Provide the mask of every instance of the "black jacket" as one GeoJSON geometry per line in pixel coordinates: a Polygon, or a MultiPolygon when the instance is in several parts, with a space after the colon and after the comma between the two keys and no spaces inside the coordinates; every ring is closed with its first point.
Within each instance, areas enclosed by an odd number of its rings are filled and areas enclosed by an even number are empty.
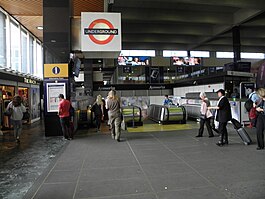
{"type": "Polygon", "coordinates": [[[218,105],[219,109],[217,110],[217,114],[216,119],[218,122],[222,122],[222,123],[230,121],[232,119],[231,108],[229,101],[226,97],[223,97],[220,101],[218,105]]]}

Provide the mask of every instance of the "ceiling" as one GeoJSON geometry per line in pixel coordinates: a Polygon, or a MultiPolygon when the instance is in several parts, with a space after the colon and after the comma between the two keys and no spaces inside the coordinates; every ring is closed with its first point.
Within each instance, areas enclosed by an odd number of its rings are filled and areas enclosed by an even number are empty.
{"type": "Polygon", "coordinates": [[[170,50],[199,50],[222,51],[232,51],[233,48],[232,31],[233,26],[240,26],[241,40],[241,50],[247,52],[265,52],[265,6],[264,1],[256,0],[239,0],[241,1],[225,0],[220,1],[212,0],[122,0],[115,0],[111,12],[122,12],[122,26],[123,36],[122,34],[123,49],[152,49],[161,50],[165,49],[170,50]]]}
{"type": "MultiPolygon", "coordinates": [[[[42,41],[43,41],[43,30],[39,30],[35,27],[42,26],[43,26],[43,0],[1,0],[0,2],[0,6],[10,14],[16,19],[33,34],[42,41]]],[[[81,14],[81,12],[103,12],[104,10],[104,0],[72,0],[72,5],[73,9],[72,14],[73,17],[82,15],[81,14]]]]}
{"type": "MultiPolygon", "coordinates": [[[[189,50],[232,51],[232,28],[235,26],[240,26],[242,51],[251,52],[265,52],[265,5],[263,1],[257,0],[243,0],[239,1],[225,0],[220,1],[212,0],[119,0],[115,0],[110,11],[122,13],[122,24],[123,36],[122,34],[123,49],[152,49],[161,50],[165,49],[184,50],[189,50]]],[[[0,5],[20,22],[31,32],[43,42],[43,32],[35,27],[43,25],[43,0],[1,0],[0,5]]],[[[72,16],[80,16],[80,12],[100,12],[104,11],[104,0],[72,0],[73,9],[72,16]]]]}

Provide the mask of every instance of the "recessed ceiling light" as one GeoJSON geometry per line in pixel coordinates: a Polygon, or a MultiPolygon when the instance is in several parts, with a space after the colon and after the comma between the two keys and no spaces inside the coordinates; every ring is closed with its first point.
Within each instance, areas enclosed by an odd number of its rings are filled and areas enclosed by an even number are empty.
{"type": "Polygon", "coordinates": [[[37,26],[36,28],[39,30],[43,30],[43,26],[37,26]]]}
{"type": "Polygon", "coordinates": [[[51,40],[52,43],[55,43],[57,41],[55,40],[51,40]]]}

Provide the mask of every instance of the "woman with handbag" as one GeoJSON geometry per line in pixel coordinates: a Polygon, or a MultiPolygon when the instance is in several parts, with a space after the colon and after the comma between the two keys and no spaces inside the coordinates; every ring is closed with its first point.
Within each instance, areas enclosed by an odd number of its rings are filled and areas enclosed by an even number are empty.
{"type": "Polygon", "coordinates": [[[201,92],[200,95],[201,100],[202,100],[201,104],[200,115],[200,126],[198,134],[196,137],[202,137],[203,135],[204,128],[204,124],[206,124],[207,130],[208,130],[209,138],[214,136],[210,123],[213,116],[210,110],[208,110],[209,105],[210,107],[210,102],[206,96],[207,95],[203,92],[201,92]]]}
{"type": "Polygon", "coordinates": [[[14,136],[16,140],[16,142],[20,143],[20,137],[22,129],[22,123],[23,113],[27,112],[25,107],[22,103],[22,98],[19,96],[14,96],[13,100],[9,103],[7,107],[6,112],[9,112],[10,114],[11,123],[12,123],[14,130],[14,136]]]}
{"type": "Polygon", "coordinates": [[[108,93],[108,98],[106,102],[106,108],[109,109],[109,121],[110,125],[111,133],[112,138],[120,142],[121,128],[121,117],[120,104],[120,100],[118,96],[116,95],[116,91],[112,90],[108,93]]]}

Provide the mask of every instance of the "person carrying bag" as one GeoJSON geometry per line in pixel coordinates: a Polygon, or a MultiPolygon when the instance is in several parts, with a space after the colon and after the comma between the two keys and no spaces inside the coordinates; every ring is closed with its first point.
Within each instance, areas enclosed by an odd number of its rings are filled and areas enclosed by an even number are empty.
{"type": "Polygon", "coordinates": [[[26,109],[24,105],[22,103],[22,98],[19,96],[14,96],[13,100],[9,103],[6,109],[5,114],[9,114],[10,116],[11,122],[13,126],[14,130],[14,136],[16,140],[16,142],[20,143],[20,137],[22,130],[22,123],[23,115],[26,111],[26,109]]]}
{"type": "Polygon", "coordinates": [[[210,105],[210,103],[204,92],[201,92],[200,95],[201,100],[202,100],[201,104],[200,117],[200,126],[198,134],[196,137],[203,137],[204,125],[205,123],[208,131],[209,137],[214,137],[214,135],[212,131],[211,124],[210,126],[211,119],[213,116],[210,110],[208,110],[208,108],[210,105]]]}

